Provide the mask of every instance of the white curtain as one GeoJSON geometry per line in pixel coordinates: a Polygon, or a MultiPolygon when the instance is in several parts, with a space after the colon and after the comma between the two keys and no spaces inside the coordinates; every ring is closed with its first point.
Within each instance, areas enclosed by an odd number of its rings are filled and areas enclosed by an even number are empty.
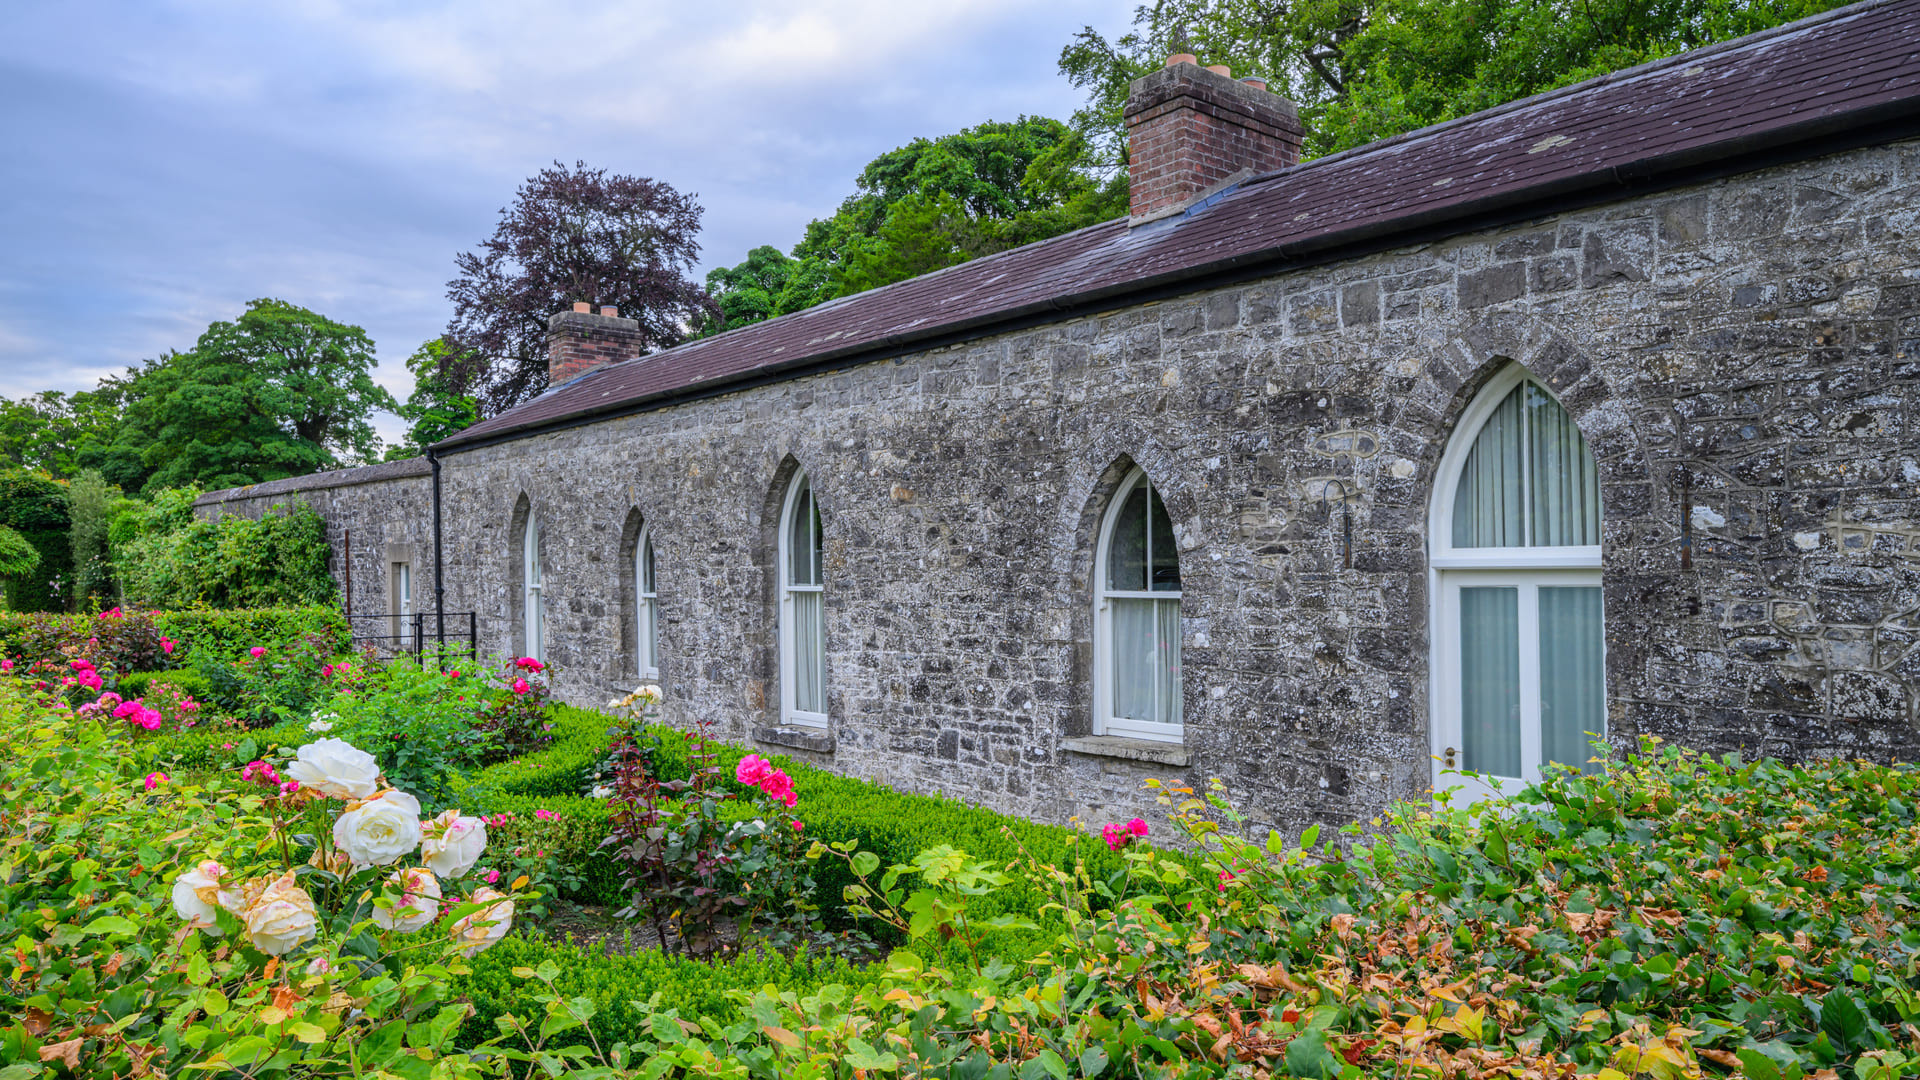
{"type": "Polygon", "coordinates": [[[822,713],[826,711],[823,692],[824,670],[822,593],[810,591],[795,591],[791,593],[795,625],[793,630],[795,691],[794,708],[800,712],[822,713]]]}
{"type": "Polygon", "coordinates": [[[1179,600],[1126,599],[1110,599],[1113,642],[1113,715],[1117,718],[1169,724],[1181,724],[1182,712],[1179,600]]]}
{"type": "Polygon", "coordinates": [[[1478,434],[1460,478],[1453,506],[1453,547],[1598,546],[1600,509],[1596,466],[1586,442],[1568,413],[1535,383],[1525,382],[1504,398],[1478,434]]]}
{"type": "Polygon", "coordinates": [[[1462,692],[1461,710],[1463,766],[1468,770],[1506,777],[1521,777],[1520,687],[1518,617],[1519,589],[1511,587],[1465,587],[1460,589],[1462,692]]]}
{"type": "Polygon", "coordinates": [[[1599,497],[1596,465],[1584,439],[1568,413],[1535,384],[1526,384],[1529,424],[1532,525],[1532,543],[1536,546],[1575,546],[1599,544],[1599,497]]]}
{"type": "Polygon", "coordinates": [[[1542,756],[1545,761],[1568,764],[1592,773],[1600,768],[1588,761],[1597,754],[1590,742],[1605,731],[1605,700],[1602,633],[1602,593],[1598,586],[1560,587],[1539,588],[1539,611],[1542,756]]]}
{"type": "Polygon", "coordinates": [[[1154,719],[1163,723],[1178,724],[1182,722],[1181,630],[1179,600],[1156,600],[1156,628],[1157,632],[1155,666],[1158,679],[1158,708],[1154,719]]]}

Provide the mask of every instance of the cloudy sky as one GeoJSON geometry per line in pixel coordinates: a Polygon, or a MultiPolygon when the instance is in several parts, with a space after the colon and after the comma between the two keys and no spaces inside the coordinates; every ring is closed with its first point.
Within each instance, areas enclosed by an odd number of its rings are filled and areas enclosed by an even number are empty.
{"type": "Polygon", "coordinates": [[[1059,49],[1087,23],[1110,35],[1126,29],[1132,0],[822,0],[592,3],[243,1],[10,2],[0,53],[0,396],[91,388],[98,378],[167,349],[188,347],[211,320],[235,318],[251,297],[274,296],[365,327],[379,346],[381,381],[401,397],[410,385],[401,360],[446,324],[454,255],[484,240],[519,182],[556,159],[656,178],[698,195],[706,210],[700,271],[738,261],[757,244],[793,245],[808,220],[830,213],[869,159],[911,139],[1023,113],[1066,117],[1081,97],[1054,69],[1059,49]]]}

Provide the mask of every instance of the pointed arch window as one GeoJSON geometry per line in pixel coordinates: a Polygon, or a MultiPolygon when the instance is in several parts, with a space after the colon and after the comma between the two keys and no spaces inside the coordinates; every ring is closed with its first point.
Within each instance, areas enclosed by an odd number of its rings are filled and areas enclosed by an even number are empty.
{"type": "Polygon", "coordinates": [[[799,472],[790,483],[783,510],[780,549],[781,606],[779,624],[781,671],[782,722],[789,725],[824,728],[827,724],[825,679],[823,522],[807,476],[799,472]]]}
{"type": "Polygon", "coordinates": [[[529,511],[524,532],[522,579],[524,590],[522,608],[525,656],[545,661],[544,606],[544,588],[541,553],[541,523],[535,512],[529,511]]]}
{"type": "Polygon", "coordinates": [[[1143,471],[1135,470],[1117,490],[1105,517],[1096,555],[1095,670],[1095,733],[1178,743],[1183,737],[1180,606],[1181,582],[1177,549],[1170,519],[1160,496],[1143,471]]]}
{"type": "Polygon", "coordinates": [[[635,636],[637,665],[642,678],[659,678],[658,601],[655,555],[650,526],[643,526],[635,546],[634,570],[635,606],[635,636]]]}
{"type": "MultiPolygon", "coordinates": [[[[1434,574],[1434,750],[1439,773],[1461,768],[1518,786],[1538,778],[1546,762],[1593,769],[1591,740],[1605,733],[1604,633],[1601,584],[1600,497],[1596,460],[1571,416],[1548,391],[1516,365],[1495,378],[1468,410],[1437,475],[1429,562],[1434,574]]],[[[1494,784],[1468,779],[1468,796],[1485,795],[1494,784]]],[[[1458,786],[1461,776],[1436,776],[1436,786],[1458,786]]]]}

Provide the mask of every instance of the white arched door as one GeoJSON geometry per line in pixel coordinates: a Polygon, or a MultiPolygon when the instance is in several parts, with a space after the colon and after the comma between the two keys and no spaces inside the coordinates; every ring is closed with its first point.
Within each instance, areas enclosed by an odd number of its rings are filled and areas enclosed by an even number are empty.
{"type": "Polygon", "coordinates": [[[1511,793],[1539,778],[1546,762],[1593,770],[1594,740],[1605,734],[1604,626],[1602,608],[1599,485],[1593,454],[1567,412],[1544,388],[1516,366],[1495,378],[1470,407],[1437,477],[1429,545],[1433,607],[1432,725],[1435,791],[1456,787],[1475,800],[1499,790],[1511,793]]]}

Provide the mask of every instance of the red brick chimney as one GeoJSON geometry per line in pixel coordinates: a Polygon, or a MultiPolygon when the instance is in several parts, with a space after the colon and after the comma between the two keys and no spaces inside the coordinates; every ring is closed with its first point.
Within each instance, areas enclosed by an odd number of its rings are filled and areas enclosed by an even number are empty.
{"type": "Polygon", "coordinates": [[[592,313],[589,303],[575,302],[571,310],[559,312],[550,317],[547,336],[549,360],[549,386],[557,386],[604,364],[634,358],[642,354],[643,344],[637,320],[620,318],[616,307],[603,306],[598,314],[592,313]]]}
{"type": "Polygon", "coordinates": [[[1226,67],[1201,68],[1190,54],[1176,54],[1162,69],[1133,82],[1124,112],[1129,141],[1130,213],[1134,225],[1171,215],[1237,175],[1264,173],[1297,164],[1304,134],[1294,103],[1265,89],[1263,83],[1234,81],[1226,67]]]}

